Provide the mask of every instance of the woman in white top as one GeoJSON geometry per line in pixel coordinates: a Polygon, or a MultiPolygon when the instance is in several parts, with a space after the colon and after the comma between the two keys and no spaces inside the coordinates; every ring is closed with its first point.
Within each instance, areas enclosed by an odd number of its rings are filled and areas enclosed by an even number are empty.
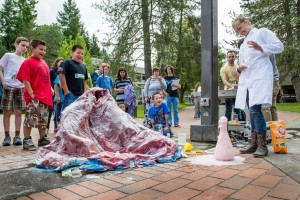
{"type": "Polygon", "coordinates": [[[282,43],[273,32],[265,28],[258,29],[254,27],[248,19],[241,15],[233,21],[232,25],[235,32],[240,35],[245,36],[244,41],[240,48],[240,54],[238,71],[240,72],[235,108],[245,109],[247,103],[250,112],[252,132],[257,134],[251,134],[251,142],[245,149],[239,150],[243,153],[252,153],[256,157],[264,157],[269,153],[266,144],[266,122],[260,108],[269,107],[272,105],[273,72],[272,64],[269,58],[269,54],[277,54],[282,52],[284,48],[282,43]]]}

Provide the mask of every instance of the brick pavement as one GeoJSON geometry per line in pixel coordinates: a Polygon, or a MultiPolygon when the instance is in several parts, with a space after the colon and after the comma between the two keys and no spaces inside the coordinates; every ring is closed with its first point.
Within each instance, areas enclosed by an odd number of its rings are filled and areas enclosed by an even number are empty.
{"type": "MultiPolygon", "coordinates": [[[[247,159],[243,165],[221,166],[205,166],[188,163],[184,158],[175,163],[162,164],[152,167],[132,169],[125,170],[120,173],[112,174],[106,172],[102,173],[100,178],[96,178],[86,181],[40,192],[21,197],[19,199],[101,199],[173,199],[178,199],[182,200],[187,199],[247,199],[251,200],[260,199],[264,200],[279,199],[291,199],[300,200],[300,184],[267,161],[260,158],[254,158],[250,155],[241,155],[247,159]]],[[[0,146],[0,174],[7,170],[17,170],[20,168],[31,167],[27,164],[33,163],[33,156],[34,152],[29,152],[23,151],[21,147],[4,147],[0,146]]],[[[200,124],[200,120],[193,120],[193,108],[188,108],[180,112],[181,128],[173,128],[175,133],[185,132],[189,134],[189,124],[200,124]]],[[[295,118],[295,114],[284,113],[284,120],[289,120],[289,116],[295,118]]],[[[37,143],[38,135],[36,129],[33,133],[33,140],[37,143]]],[[[0,140],[2,143],[3,137],[1,133],[0,140]]],[[[300,114],[296,116],[300,118],[300,114]]],[[[53,137],[52,133],[49,137],[53,137]]],[[[0,132],[3,133],[1,128],[0,132]]]]}

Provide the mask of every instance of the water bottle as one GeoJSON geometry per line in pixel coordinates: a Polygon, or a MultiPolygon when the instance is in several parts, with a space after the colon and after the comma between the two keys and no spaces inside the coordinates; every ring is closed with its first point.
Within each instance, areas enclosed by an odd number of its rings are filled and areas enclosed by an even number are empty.
{"type": "Polygon", "coordinates": [[[134,160],[130,160],[130,168],[135,168],[135,164],[134,160]]]}

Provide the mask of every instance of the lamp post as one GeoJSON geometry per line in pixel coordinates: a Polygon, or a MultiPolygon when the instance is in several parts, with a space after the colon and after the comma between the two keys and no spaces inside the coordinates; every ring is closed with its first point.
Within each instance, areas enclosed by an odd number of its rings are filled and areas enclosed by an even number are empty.
{"type": "Polygon", "coordinates": [[[190,129],[191,137],[191,141],[217,141],[218,129],[218,113],[219,109],[218,92],[218,37],[217,4],[217,0],[202,0],[201,3],[201,101],[200,105],[201,109],[201,125],[191,125],[190,129]]]}

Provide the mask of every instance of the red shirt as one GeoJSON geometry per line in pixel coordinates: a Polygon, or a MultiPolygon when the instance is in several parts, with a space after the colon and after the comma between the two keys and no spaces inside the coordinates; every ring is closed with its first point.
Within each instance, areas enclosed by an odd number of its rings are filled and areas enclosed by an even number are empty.
{"type": "MultiPolygon", "coordinates": [[[[44,60],[35,58],[36,57],[30,56],[32,57],[27,58],[22,64],[18,72],[16,77],[19,81],[23,82],[24,81],[28,81],[31,85],[34,94],[34,98],[51,107],[53,107],[52,99],[52,95],[50,79],[49,67],[48,66],[45,62],[44,60]]],[[[31,99],[31,98],[25,87],[24,94],[25,99],[27,106],[31,99]]]]}

